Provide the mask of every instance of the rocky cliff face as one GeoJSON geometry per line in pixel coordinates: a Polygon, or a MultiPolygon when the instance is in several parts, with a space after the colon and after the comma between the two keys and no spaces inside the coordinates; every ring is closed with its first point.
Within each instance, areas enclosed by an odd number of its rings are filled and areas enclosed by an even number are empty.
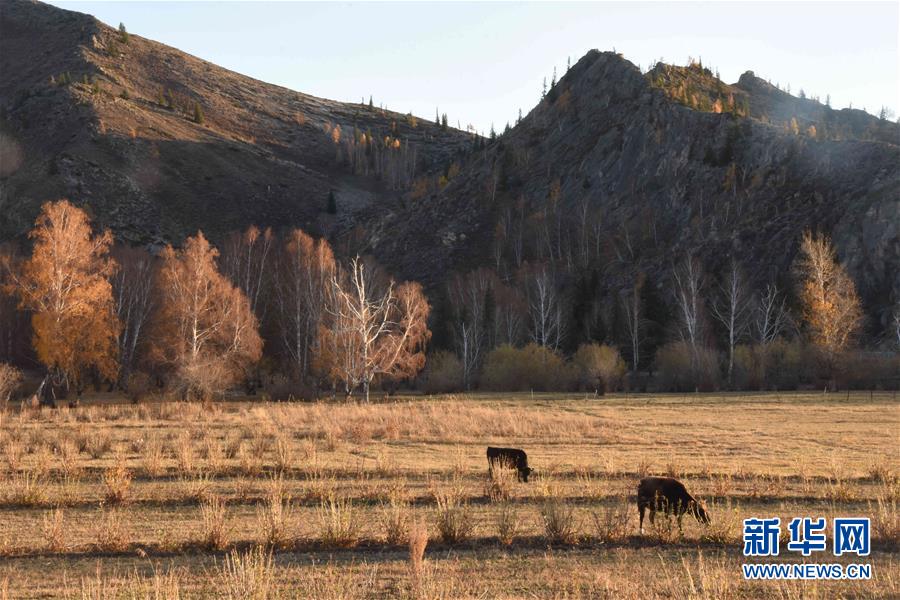
{"type": "Polygon", "coordinates": [[[714,90],[705,110],[689,107],[654,82],[657,69],[645,75],[618,55],[593,51],[574,65],[547,97],[513,130],[479,154],[441,193],[379,222],[372,235],[379,252],[413,277],[428,279],[462,265],[493,264],[512,272],[524,261],[555,261],[576,280],[583,271],[599,272],[607,293],[627,283],[637,268],[648,273],[655,286],[664,288],[674,261],[687,254],[698,254],[709,273],[718,273],[733,256],[743,264],[758,285],[771,279],[786,284],[802,231],[810,228],[832,235],[840,258],[849,266],[877,328],[900,298],[900,148],[897,126],[856,111],[833,111],[787,95],[746,73],[735,87],[721,84],[720,97],[736,96],[750,115],[738,116],[732,111],[714,112],[714,90]],[[783,123],[795,113],[803,129],[794,132],[783,123]],[[833,134],[814,137],[806,131],[815,125],[833,134]],[[815,116],[823,114],[830,124],[825,126],[815,116]]]}

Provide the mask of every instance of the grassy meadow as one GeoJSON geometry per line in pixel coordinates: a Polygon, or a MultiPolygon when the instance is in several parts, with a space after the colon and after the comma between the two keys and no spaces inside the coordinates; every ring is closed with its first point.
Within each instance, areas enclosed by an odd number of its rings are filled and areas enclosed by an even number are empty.
{"type": "MultiPolygon", "coordinates": [[[[265,403],[235,400],[211,404],[147,401],[136,405],[109,396],[85,400],[79,408],[37,409],[10,407],[0,414],[0,598],[539,598],[895,598],[900,596],[900,406],[894,393],[615,395],[597,398],[574,394],[471,395],[397,398],[374,403],[265,403]],[[764,516],[798,517],[869,516],[872,520],[872,554],[873,580],[858,582],[746,582],[741,575],[741,519],[764,516]],[[638,479],[645,474],[675,475],[708,504],[713,523],[707,528],[685,515],[683,534],[672,520],[660,518],[640,536],[634,496],[638,479]],[[489,444],[524,448],[536,473],[527,484],[506,471],[488,479],[485,449],[489,444]]],[[[827,551],[809,562],[855,562],[831,556],[831,534],[827,551]]],[[[781,561],[799,562],[801,556],[782,549],[781,561]]]]}

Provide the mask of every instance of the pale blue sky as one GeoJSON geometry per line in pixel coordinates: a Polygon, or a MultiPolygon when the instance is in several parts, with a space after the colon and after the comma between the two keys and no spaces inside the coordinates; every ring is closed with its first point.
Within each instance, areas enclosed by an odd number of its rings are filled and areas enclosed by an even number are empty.
{"type": "Polygon", "coordinates": [[[591,48],[615,49],[644,70],[656,59],[683,65],[689,56],[702,57],[704,64],[719,70],[725,82],[734,82],[746,70],[811,96],[831,94],[832,106],[863,108],[876,115],[883,104],[895,111],[900,105],[900,56],[898,52],[899,2],[772,3],[380,3],[55,1],[51,4],[92,14],[113,27],[124,21],[129,31],[167,44],[246,75],[322,97],[351,101],[372,95],[376,104],[433,119],[436,107],[447,113],[452,124],[472,124],[486,132],[494,122],[498,130],[516,117],[519,107],[526,114],[539,98],[543,77],[549,80],[554,66],[562,73],[570,56],[573,63],[591,48]]]}

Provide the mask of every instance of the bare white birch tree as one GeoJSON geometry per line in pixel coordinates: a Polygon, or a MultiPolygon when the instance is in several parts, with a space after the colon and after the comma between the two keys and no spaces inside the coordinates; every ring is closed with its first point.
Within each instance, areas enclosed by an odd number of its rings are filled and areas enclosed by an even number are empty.
{"type": "Polygon", "coordinates": [[[382,291],[373,281],[373,270],[357,257],[351,261],[348,271],[343,276],[336,274],[331,281],[332,299],[328,308],[329,323],[320,328],[320,352],[332,375],[343,381],[348,397],[360,384],[367,403],[371,383],[376,376],[409,377],[424,367],[424,345],[431,336],[426,322],[430,309],[419,284],[408,282],[396,287],[391,280],[382,291]]]}
{"type": "Polygon", "coordinates": [[[701,341],[701,324],[703,304],[702,293],[704,282],[704,278],[701,265],[697,259],[692,257],[687,257],[673,271],[674,292],[677,310],[677,324],[681,338],[692,348],[692,365],[696,359],[698,347],[701,341]]]}
{"type": "Polygon", "coordinates": [[[632,371],[637,372],[640,360],[640,348],[642,327],[644,322],[641,298],[641,294],[645,280],[644,272],[638,272],[633,285],[629,289],[624,290],[620,298],[626,318],[626,326],[632,349],[632,371]]]}
{"type": "Polygon", "coordinates": [[[788,325],[789,318],[786,307],[786,299],[780,294],[776,284],[769,284],[761,295],[756,299],[753,314],[752,328],[754,337],[759,344],[765,345],[771,343],[788,325]]]}
{"type": "Polygon", "coordinates": [[[729,354],[727,374],[729,383],[731,384],[734,364],[734,352],[736,344],[744,334],[749,326],[750,300],[746,287],[746,282],[736,261],[732,260],[725,278],[719,285],[719,294],[712,306],[713,315],[724,326],[727,333],[729,354]]]}
{"type": "Polygon", "coordinates": [[[531,324],[531,338],[534,343],[554,350],[558,350],[565,335],[565,324],[561,300],[553,277],[547,265],[541,265],[527,274],[528,280],[526,286],[531,324]]]}

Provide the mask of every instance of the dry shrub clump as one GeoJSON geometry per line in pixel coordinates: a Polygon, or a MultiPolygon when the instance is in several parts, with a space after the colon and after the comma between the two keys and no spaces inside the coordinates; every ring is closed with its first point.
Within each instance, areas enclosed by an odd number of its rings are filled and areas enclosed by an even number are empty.
{"type": "Polygon", "coordinates": [[[318,510],[320,525],[320,540],[323,546],[330,548],[353,548],[359,543],[359,523],[351,500],[347,498],[331,498],[326,501],[322,502],[318,510]]]}
{"type": "Polygon", "coordinates": [[[737,507],[733,506],[731,499],[721,502],[713,502],[706,508],[711,517],[711,521],[702,534],[702,540],[724,545],[738,542],[741,538],[741,520],[737,507]]]}
{"type": "Polygon", "coordinates": [[[58,507],[49,511],[43,516],[42,527],[42,532],[48,552],[63,552],[66,548],[66,533],[64,529],[64,512],[58,507]]]}
{"type": "Polygon", "coordinates": [[[521,527],[518,513],[510,503],[505,503],[501,505],[496,517],[496,523],[498,535],[498,539],[501,544],[508,546],[512,544],[521,527]]]}
{"type": "Polygon", "coordinates": [[[573,507],[558,497],[553,497],[546,500],[540,509],[540,512],[544,527],[545,537],[550,544],[574,544],[578,542],[578,534],[579,528],[573,507]]]}
{"type": "Polygon", "coordinates": [[[263,544],[269,547],[276,548],[284,546],[288,540],[287,533],[293,510],[291,503],[285,498],[280,479],[275,481],[266,497],[262,506],[258,507],[258,520],[262,535],[263,544]]]}
{"type": "Polygon", "coordinates": [[[219,592],[223,598],[230,600],[267,600],[276,596],[275,579],[275,567],[271,551],[258,546],[243,553],[234,550],[226,556],[223,564],[218,568],[219,592]]]}
{"type": "Polygon", "coordinates": [[[128,547],[129,543],[129,539],[122,511],[116,508],[108,510],[101,506],[99,518],[96,521],[95,539],[96,541],[96,549],[101,552],[124,552],[128,547]]]}
{"type": "Polygon", "coordinates": [[[604,507],[592,513],[592,517],[598,539],[605,543],[617,543],[626,540],[631,526],[631,512],[628,505],[623,502],[618,502],[613,505],[604,507]]]}
{"type": "Polygon", "coordinates": [[[105,499],[107,503],[112,505],[125,503],[128,498],[128,494],[132,480],[131,472],[127,469],[124,454],[118,454],[115,465],[106,470],[104,474],[104,482],[106,489],[105,499]]]}
{"type": "Polygon", "coordinates": [[[408,538],[409,522],[409,502],[404,495],[397,493],[391,493],[388,503],[382,503],[382,524],[385,535],[385,542],[390,545],[397,545],[401,544],[408,538]]]}
{"type": "Polygon", "coordinates": [[[156,436],[148,438],[143,448],[144,467],[148,475],[152,477],[158,477],[165,472],[165,468],[163,464],[164,456],[164,449],[162,443],[156,436]]]}
{"type": "Polygon", "coordinates": [[[48,502],[49,495],[48,490],[48,483],[46,479],[35,473],[26,471],[14,474],[8,485],[8,500],[13,503],[28,507],[32,507],[45,506],[48,502]]]}
{"type": "Polygon", "coordinates": [[[517,479],[517,473],[516,469],[502,461],[498,461],[491,465],[487,481],[485,485],[485,495],[493,502],[503,502],[510,499],[517,479]]]}
{"type": "Polygon", "coordinates": [[[423,573],[424,559],[424,554],[428,541],[428,534],[426,526],[423,522],[416,522],[410,527],[408,544],[409,554],[410,577],[412,585],[414,591],[419,589],[423,573]]]}
{"type": "Polygon", "coordinates": [[[467,504],[460,489],[454,485],[449,487],[434,490],[433,495],[437,504],[437,528],[442,540],[448,544],[453,544],[463,542],[470,536],[474,529],[474,523],[467,504]]]}
{"type": "Polygon", "coordinates": [[[226,509],[225,502],[217,496],[213,496],[200,505],[202,524],[202,546],[208,550],[219,551],[226,549],[228,545],[228,533],[226,523],[226,509]]]}

